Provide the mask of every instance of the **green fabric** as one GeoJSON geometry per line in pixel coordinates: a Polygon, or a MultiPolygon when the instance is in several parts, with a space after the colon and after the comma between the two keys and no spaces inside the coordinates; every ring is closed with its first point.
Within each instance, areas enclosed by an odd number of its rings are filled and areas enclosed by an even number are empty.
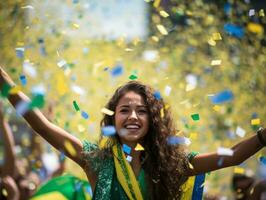
{"type": "MultiPolygon", "coordinates": [[[[125,192],[119,182],[117,178],[115,167],[114,163],[113,158],[107,158],[103,160],[101,160],[97,158],[93,158],[86,156],[84,159],[88,160],[92,165],[92,167],[95,172],[98,176],[95,189],[93,196],[93,200],[109,200],[111,199],[128,200],[128,198],[125,192]]],[[[142,168],[138,177],[137,177],[143,196],[144,200],[148,199],[147,190],[147,186],[145,180],[145,173],[143,169],[142,168]]],[[[83,141],[83,151],[87,153],[91,152],[89,151],[94,151],[98,149],[98,146],[87,141],[83,141]]]]}
{"type": "Polygon", "coordinates": [[[67,198],[67,199],[72,200],[85,200],[86,198],[84,192],[88,192],[92,189],[87,181],[80,180],[80,179],[74,176],[70,175],[64,175],[62,176],[56,177],[50,180],[41,186],[33,196],[33,197],[37,197],[42,195],[45,194],[56,191],[59,192],[67,198]]]}

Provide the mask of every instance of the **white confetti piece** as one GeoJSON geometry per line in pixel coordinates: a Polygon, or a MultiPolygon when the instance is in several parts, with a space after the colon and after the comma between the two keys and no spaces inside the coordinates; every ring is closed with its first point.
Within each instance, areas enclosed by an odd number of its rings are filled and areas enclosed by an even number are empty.
{"type": "Polygon", "coordinates": [[[167,85],[165,88],[164,93],[166,96],[169,96],[171,92],[172,88],[171,87],[167,85]]]}
{"type": "Polygon", "coordinates": [[[232,156],[234,152],[233,151],[233,150],[229,148],[219,147],[217,150],[217,154],[220,155],[228,156],[232,156]]]}
{"type": "Polygon", "coordinates": [[[212,66],[216,66],[221,65],[221,60],[212,60],[211,63],[212,66]]]}
{"type": "Polygon", "coordinates": [[[236,135],[238,135],[240,137],[244,137],[246,133],[246,131],[240,127],[238,126],[236,130],[236,135]]]}

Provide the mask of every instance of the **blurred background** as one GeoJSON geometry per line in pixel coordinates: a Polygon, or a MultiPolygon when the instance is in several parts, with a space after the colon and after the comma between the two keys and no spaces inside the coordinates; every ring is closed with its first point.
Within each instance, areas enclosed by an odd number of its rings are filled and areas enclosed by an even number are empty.
{"type": "MultiPolygon", "coordinates": [[[[39,106],[51,121],[83,140],[97,141],[100,132],[99,125],[102,115],[101,110],[118,86],[130,80],[138,80],[151,85],[156,89],[170,106],[178,129],[191,140],[188,150],[202,153],[216,151],[220,147],[227,148],[249,136],[260,126],[265,126],[266,114],[265,104],[266,94],[266,39],[265,35],[266,21],[265,13],[266,2],[257,0],[219,0],[215,1],[203,0],[136,0],[132,1],[120,0],[41,0],[12,0],[0,2],[0,64],[30,98],[41,94],[43,102],[39,106]],[[73,100],[80,107],[79,112],[74,108],[73,100]]],[[[226,199],[232,199],[231,181],[233,173],[241,173],[261,179],[266,177],[266,148],[239,166],[212,172],[207,175],[205,183],[205,193],[216,194],[226,199]]],[[[23,119],[17,115],[6,99],[2,98],[5,113],[8,117],[15,138],[17,156],[31,158],[30,167],[37,172],[42,166],[31,153],[33,134],[23,119]]],[[[42,156],[43,163],[51,163],[47,166],[52,171],[58,167],[58,161],[54,149],[41,139],[37,139],[44,152],[42,156]]],[[[65,170],[86,180],[86,176],[75,164],[67,158],[65,170]]],[[[0,148],[0,159],[3,163],[3,149],[0,148]]],[[[2,138],[0,147],[4,145],[2,138]]]]}

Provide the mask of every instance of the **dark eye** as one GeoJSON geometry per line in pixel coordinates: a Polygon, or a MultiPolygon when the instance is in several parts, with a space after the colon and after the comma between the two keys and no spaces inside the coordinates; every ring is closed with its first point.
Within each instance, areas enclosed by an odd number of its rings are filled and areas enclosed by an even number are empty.
{"type": "Polygon", "coordinates": [[[123,113],[127,113],[128,111],[128,109],[121,109],[120,112],[123,113]]]}
{"type": "Polygon", "coordinates": [[[142,109],[138,111],[140,114],[144,114],[148,112],[144,109],[142,109]]]}

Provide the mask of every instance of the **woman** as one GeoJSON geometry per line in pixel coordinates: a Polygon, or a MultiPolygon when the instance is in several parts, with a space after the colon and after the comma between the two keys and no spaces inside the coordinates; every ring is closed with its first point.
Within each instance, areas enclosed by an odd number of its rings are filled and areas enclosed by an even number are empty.
{"type": "MultiPolygon", "coordinates": [[[[165,106],[162,98],[158,97],[150,87],[135,81],[132,81],[117,89],[113,96],[106,106],[107,109],[114,111],[114,115],[105,115],[101,123],[102,127],[114,125],[116,132],[102,149],[98,145],[85,142],[83,143],[72,135],[48,121],[38,109],[28,110],[23,116],[34,130],[56,148],[61,151],[64,151],[66,155],[81,166],[86,173],[93,190],[93,199],[179,199],[182,195],[181,187],[188,177],[222,168],[239,164],[260,150],[266,142],[266,129],[260,130],[258,136],[256,135],[239,143],[232,148],[234,153],[233,156],[220,156],[216,152],[206,154],[186,156],[181,145],[172,146],[168,144],[169,136],[175,135],[175,130],[169,110],[165,106]],[[143,147],[144,151],[135,150],[139,145],[143,147]],[[222,157],[223,163],[218,162],[222,157]],[[189,167],[189,160],[193,167],[189,167]]],[[[21,92],[9,95],[8,99],[14,107],[20,102],[29,103],[30,99],[21,92]]],[[[14,83],[8,75],[0,67],[0,88],[7,88],[15,87],[14,83]]]]}

